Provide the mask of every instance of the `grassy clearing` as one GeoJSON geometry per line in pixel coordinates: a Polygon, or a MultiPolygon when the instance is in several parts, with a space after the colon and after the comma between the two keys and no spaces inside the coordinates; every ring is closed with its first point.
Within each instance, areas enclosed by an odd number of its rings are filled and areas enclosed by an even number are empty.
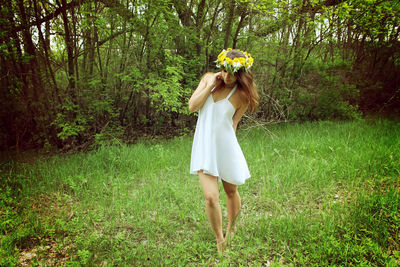
{"type": "MultiPolygon", "coordinates": [[[[218,258],[215,252],[214,238],[206,217],[201,189],[196,176],[188,175],[192,135],[161,142],[143,142],[129,146],[121,145],[105,146],[89,153],[55,156],[31,165],[13,162],[2,163],[1,220],[0,265],[15,263],[43,264],[118,265],[245,265],[375,265],[396,266],[400,261],[400,124],[395,121],[324,122],[276,125],[268,127],[272,135],[259,128],[241,129],[237,134],[253,177],[239,188],[243,203],[238,232],[222,258],[218,258]]],[[[221,205],[226,216],[225,197],[221,186],[221,205]]]]}

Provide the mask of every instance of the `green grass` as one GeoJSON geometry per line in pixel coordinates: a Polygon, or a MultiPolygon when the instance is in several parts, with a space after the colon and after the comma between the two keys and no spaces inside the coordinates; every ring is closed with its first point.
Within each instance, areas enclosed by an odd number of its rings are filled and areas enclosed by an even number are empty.
{"type": "MultiPolygon", "coordinates": [[[[22,262],[31,264],[116,265],[228,265],[241,266],[320,265],[358,265],[395,266],[400,264],[400,124],[393,121],[381,120],[352,122],[322,122],[268,126],[269,133],[260,128],[239,129],[238,138],[248,163],[252,176],[239,190],[243,203],[237,234],[221,258],[217,257],[214,238],[205,213],[203,196],[197,177],[189,174],[192,135],[159,142],[143,142],[133,145],[104,146],[95,151],[71,155],[62,155],[39,159],[35,164],[8,162],[2,164],[1,217],[0,265],[22,262]]],[[[222,208],[226,225],[225,194],[220,186],[222,208]]]]}

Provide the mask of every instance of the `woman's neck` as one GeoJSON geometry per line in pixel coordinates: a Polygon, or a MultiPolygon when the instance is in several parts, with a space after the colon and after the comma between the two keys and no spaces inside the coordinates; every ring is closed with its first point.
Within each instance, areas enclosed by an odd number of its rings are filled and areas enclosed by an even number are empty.
{"type": "Polygon", "coordinates": [[[228,89],[232,89],[236,84],[236,82],[235,82],[231,84],[225,84],[225,86],[224,87],[228,89]]]}

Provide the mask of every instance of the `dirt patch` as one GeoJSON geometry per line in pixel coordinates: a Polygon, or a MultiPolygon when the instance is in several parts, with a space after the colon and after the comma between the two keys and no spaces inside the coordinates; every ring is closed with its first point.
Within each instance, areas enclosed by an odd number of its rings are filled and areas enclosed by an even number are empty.
{"type": "Polygon", "coordinates": [[[57,266],[61,265],[64,266],[71,258],[69,254],[70,246],[65,246],[60,248],[58,243],[54,240],[49,241],[45,246],[41,245],[37,246],[27,249],[21,251],[19,257],[19,261],[22,266],[31,266],[35,262],[41,265],[50,266],[57,266]]]}
{"type": "Polygon", "coordinates": [[[70,220],[74,215],[73,207],[77,204],[75,200],[69,196],[57,193],[40,194],[30,201],[30,207],[32,212],[36,215],[38,220],[43,228],[36,237],[32,237],[28,242],[30,244],[24,244],[19,253],[18,260],[22,266],[29,266],[37,262],[39,265],[52,266],[66,265],[67,262],[71,260],[71,254],[74,250],[74,243],[65,238],[68,234],[68,230],[56,225],[58,221],[63,221],[70,220]]]}

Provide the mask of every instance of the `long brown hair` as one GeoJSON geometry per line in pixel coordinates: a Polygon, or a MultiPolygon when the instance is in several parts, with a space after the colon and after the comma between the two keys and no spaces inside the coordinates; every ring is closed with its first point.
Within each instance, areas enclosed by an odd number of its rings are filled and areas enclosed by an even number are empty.
{"type": "MultiPolygon", "coordinates": [[[[236,75],[238,84],[239,84],[238,89],[239,90],[243,91],[247,97],[247,99],[249,102],[249,109],[250,113],[253,113],[257,107],[259,103],[259,96],[257,91],[257,87],[254,81],[253,76],[253,75],[250,69],[247,70],[241,69],[234,74],[236,75]]],[[[235,50],[231,50],[227,53],[227,57],[231,58],[233,60],[234,58],[245,57],[245,56],[241,51],[235,50]]]]}

